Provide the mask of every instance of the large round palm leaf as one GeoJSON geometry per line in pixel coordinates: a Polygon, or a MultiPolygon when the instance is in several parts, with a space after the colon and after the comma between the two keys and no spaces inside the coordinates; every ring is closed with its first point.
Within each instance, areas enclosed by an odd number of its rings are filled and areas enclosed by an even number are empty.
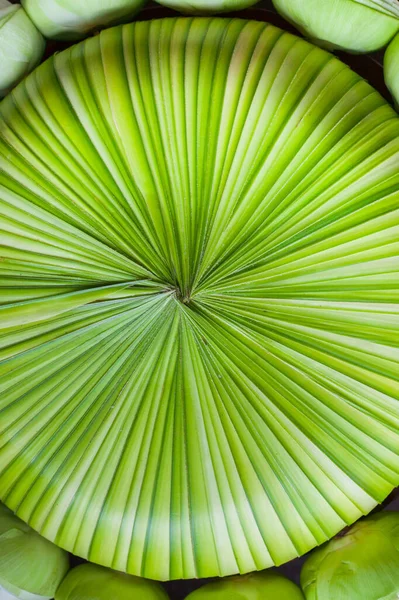
{"type": "Polygon", "coordinates": [[[43,535],[82,557],[134,574],[159,579],[199,577],[249,571],[288,561],[327,539],[376,505],[399,483],[399,306],[399,119],[377,92],[336,58],[298,38],[266,24],[235,19],[181,18],[137,23],[107,31],[48,60],[0,105],[0,498],[43,535]]]}

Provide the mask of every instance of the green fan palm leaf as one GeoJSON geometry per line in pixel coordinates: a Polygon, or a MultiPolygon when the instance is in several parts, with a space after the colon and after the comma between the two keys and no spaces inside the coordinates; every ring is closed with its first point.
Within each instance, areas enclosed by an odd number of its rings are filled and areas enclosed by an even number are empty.
{"type": "Polygon", "coordinates": [[[0,498],[45,537],[80,556],[121,571],[161,580],[242,573],[282,563],[320,544],[381,502],[399,482],[398,288],[399,284],[399,119],[376,91],[333,56],[298,38],[266,24],[235,19],[179,18],[139,23],[111,29],[50,59],[21,84],[0,106],[0,498]]]}

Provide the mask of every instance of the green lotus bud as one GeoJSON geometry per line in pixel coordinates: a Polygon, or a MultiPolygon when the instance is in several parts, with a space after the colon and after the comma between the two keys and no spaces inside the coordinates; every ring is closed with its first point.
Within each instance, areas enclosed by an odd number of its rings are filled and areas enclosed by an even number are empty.
{"type": "Polygon", "coordinates": [[[387,48],[384,59],[384,75],[386,84],[392,95],[398,108],[399,108],[399,35],[397,35],[387,48]]]}
{"type": "Polygon", "coordinates": [[[336,48],[358,53],[364,53],[376,50],[386,45],[398,31],[399,25],[399,3],[395,0],[273,0],[275,7],[288,21],[292,23],[306,36],[312,39],[315,43],[330,49],[336,48]]]}
{"type": "Polygon", "coordinates": [[[237,576],[231,577],[205,585],[188,596],[187,600],[275,600],[279,599],[283,600],[302,600],[304,597],[299,587],[285,577],[274,571],[265,571],[267,572],[252,573],[245,576],[237,576]]]}
{"type": "Polygon", "coordinates": [[[343,536],[337,537],[313,553],[304,565],[301,575],[301,583],[307,600],[396,600],[399,596],[399,513],[387,512],[377,514],[359,522],[354,526],[343,536]]]}
{"type": "Polygon", "coordinates": [[[138,577],[132,576],[96,565],[90,563],[86,563],[71,570],[56,593],[55,600],[156,600],[168,600],[168,595],[159,583],[138,577]]]}
{"type": "Polygon", "coordinates": [[[230,12],[242,10],[257,3],[260,0],[180,0],[156,0],[161,4],[185,14],[212,14],[226,12],[230,12]]]}
{"type": "Polygon", "coordinates": [[[12,4],[6,0],[0,0],[0,97],[5,95],[26,75],[39,63],[43,55],[45,47],[45,42],[42,36],[23,9],[19,4],[12,4]]]}
{"type": "Polygon", "coordinates": [[[22,4],[32,20],[45,37],[63,40],[75,40],[85,37],[87,33],[93,30],[105,28],[120,23],[128,21],[139,11],[144,4],[146,0],[22,0],[22,4]]]}
{"type": "Polygon", "coordinates": [[[18,598],[22,600],[41,600],[53,598],[56,591],[67,572],[69,567],[68,554],[35,532],[5,507],[0,504],[0,597],[5,600],[9,598],[18,598]]]}

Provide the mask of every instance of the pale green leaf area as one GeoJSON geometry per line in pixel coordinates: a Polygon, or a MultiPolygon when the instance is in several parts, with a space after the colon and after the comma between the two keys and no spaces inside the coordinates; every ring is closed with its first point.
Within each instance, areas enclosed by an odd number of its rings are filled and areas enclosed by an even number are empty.
{"type": "Polygon", "coordinates": [[[115,24],[132,20],[134,16],[145,5],[145,0],[21,0],[23,7],[36,26],[46,38],[53,38],[63,40],[74,40],[83,38],[91,31],[109,27],[115,24]]]}
{"type": "Polygon", "coordinates": [[[394,16],[399,18],[399,4],[398,0],[350,0],[353,2],[366,6],[384,14],[394,16]]]}
{"type": "Polygon", "coordinates": [[[44,53],[45,47],[45,42],[43,37],[34,25],[20,5],[13,5],[5,0],[1,0],[0,6],[0,99],[4,96],[25,76],[39,63],[44,53]]]}
{"type": "Polygon", "coordinates": [[[69,568],[69,561],[68,554],[50,542],[39,535],[4,506],[0,504],[0,596],[2,600],[10,600],[14,598],[21,600],[51,600],[67,572],[69,568]]]}
{"type": "Polygon", "coordinates": [[[0,103],[0,498],[39,533],[79,556],[130,574],[161,580],[245,573],[285,562],[321,544],[383,500],[399,482],[399,303],[399,119],[390,106],[362,79],[329,53],[265,23],[213,18],[171,18],[110,29],[49,59],[0,103]]]}
{"type": "Polygon", "coordinates": [[[384,61],[384,74],[385,82],[392,95],[397,108],[399,108],[399,33],[392,41],[385,52],[384,61]]]}
{"type": "Polygon", "coordinates": [[[243,10],[257,3],[260,0],[178,0],[157,0],[158,3],[185,14],[194,14],[198,15],[203,14],[215,14],[243,10]]]}
{"type": "Polygon", "coordinates": [[[32,594],[28,592],[22,591],[15,587],[9,585],[9,589],[5,589],[0,582],[0,594],[1,600],[53,600],[47,596],[32,594]]]}
{"type": "Polygon", "coordinates": [[[307,600],[355,600],[359,599],[376,600],[397,600],[399,596],[399,512],[386,512],[371,516],[359,522],[345,534],[336,538],[311,554],[305,563],[301,573],[301,584],[307,600]]]}
{"type": "Polygon", "coordinates": [[[307,37],[319,45],[331,49],[337,49],[355,53],[366,53],[375,51],[386,46],[399,30],[399,0],[273,0],[274,7],[307,37]]]}
{"type": "Polygon", "coordinates": [[[259,573],[254,573],[244,576],[238,576],[226,578],[206,584],[187,596],[187,600],[297,600],[304,600],[304,597],[299,587],[291,581],[276,572],[272,570],[259,573]]]}
{"type": "Polygon", "coordinates": [[[17,5],[12,4],[7,0],[0,0],[0,26],[4,26],[6,22],[5,16],[6,18],[7,16],[7,20],[11,18],[11,15],[18,11],[20,7],[17,5]]]}
{"type": "Polygon", "coordinates": [[[70,571],[58,589],[55,596],[55,600],[168,600],[168,596],[160,584],[146,579],[136,577],[115,571],[96,565],[87,563],[74,568],[70,571]]]}

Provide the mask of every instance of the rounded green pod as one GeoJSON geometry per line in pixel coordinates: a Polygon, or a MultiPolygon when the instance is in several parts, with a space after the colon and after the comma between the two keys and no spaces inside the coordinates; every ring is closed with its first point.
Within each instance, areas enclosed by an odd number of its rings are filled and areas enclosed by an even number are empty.
{"type": "Polygon", "coordinates": [[[168,595],[160,584],[149,580],[129,575],[90,563],[86,563],[75,568],[69,573],[56,593],[55,600],[146,600],[168,600],[168,595]]]}
{"type": "Polygon", "coordinates": [[[384,74],[385,82],[393,97],[397,107],[399,107],[399,34],[392,41],[385,52],[384,63],[384,74]]]}
{"type": "Polygon", "coordinates": [[[45,37],[60,40],[77,40],[83,38],[91,31],[104,28],[128,21],[144,6],[145,0],[83,0],[27,0],[23,0],[22,4],[32,20],[45,37]]]}
{"type": "Polygon", "coordinates": [[[5,95],[39,63],[43,55],[45,47],[45,42],[43,37],[21,6],[18,4],[12,4],[6,0],[0,0],[0,97],[5,95]]]}
{"type": "Polygon", "coordinates": [[[230,12],[242,10],[255,4],[260,0],[188,0],[156,0],[161,4],[184,14],[214,14],[226,12],[230,12]]]}
{"type": "Polygon", "coordinates": [[[331,49],[339,49],[357,53],[367,53],[383,47],[388,43],[399,29],[399,6],[395,9],[390,0],[273,0],[275,7],[279,13],[295,26],[307,37],[319,45],[331,49]]]}
{"type": "Polygon", "coordinates": [[[299,587],[294,583],[285,577],[274,571],[268,571],[264,572],[252,573],[245,576],[234,576],[216,582],[210,583],[195,591],[188,596],[186,600],[274,600],[278,599],[291,600],[303,600],[304,597],[299,587]]]}
{"type": "Polygon", "coordinates": [[[69,561],[68,554],[35,532],[4,506],[0,504],[0,595],[2,599],[1,588],[9,594],[5,598],[18,598],[22,600],[44,600],[53,598],[56,591],[69,569],[69,561]]]}
{"type": "Polygon", "coordinates": [[[359,522],[350,529],[345,535],[337,537],[310,555],[302,570],[301,577],[301,584],[307,600],[384,600],[396,600],[399,596],[399,512],[386,512],[377,514],[359,522]]]}

